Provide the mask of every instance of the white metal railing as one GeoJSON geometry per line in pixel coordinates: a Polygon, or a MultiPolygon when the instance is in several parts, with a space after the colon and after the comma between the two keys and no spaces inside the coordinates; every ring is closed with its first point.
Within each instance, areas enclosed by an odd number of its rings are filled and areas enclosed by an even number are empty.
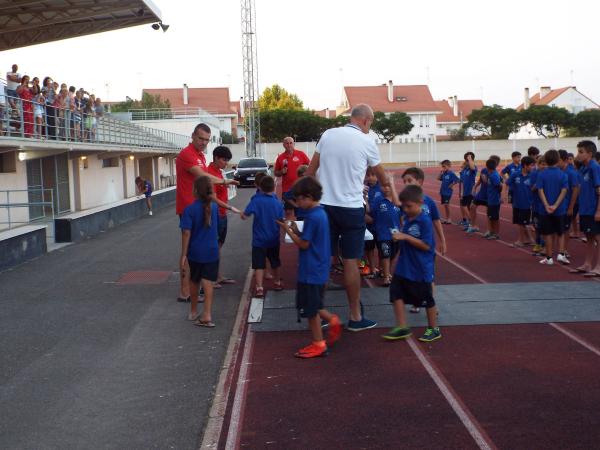
{"type": "Polygon", "coordinates": [[[24,95],[20,97],[4,95],[2,91],[0,101],[0,137],[17,137],[44,140],[55,140],[123,145],[130,147],[172,150],[178,150],[186,146],[189,142],[188,136],[142,126],[119,120],[105,114],[99,109],[82,109],[83,101],[72,101],[72,106],[68,108],[42,103],[43,99],[24,95]]]}
{"type": "MultiPolygon", "coordinates": [[[[183,107],[181,108],[165,108],[143,109],[133,109],[127,110],[132,120],[160,120],[193,117],[205,117],[217,119],[213,117],[216,113],[213,111],[208,111],[199,107],[183,107]]],[[[236,115],[233,111],[231,114],[236,115]]]]}
{"type": "Polygon", "coordinates": [[[49,219],[53,221],[55,217],[54,190],[45,188],[32,188],[19,190],[15,189],[11,190],[0,190],[0,195],[3,195],[4,202],[0,203],[0,209],[5,209],[7,220],[0,221],[0,225],[8,225],[8,229],[12,228],[16,225],[21,225],[37,221],[49,219]],[[21,220],[15,219],[11,210],[16,208],[28,208],[27,220],[21,220]],[[39,197],[39,200],[30,201],[30,196],[39,197]],[[22,198],[27,194],[27,202],[22,198]],[[47,208],[50,208],[50,214],[47,214],[47,208]],[[49,197],[49,201],[45,199],[49,197]],[[13,196],[11,200],[11,193],[13,196]]]}

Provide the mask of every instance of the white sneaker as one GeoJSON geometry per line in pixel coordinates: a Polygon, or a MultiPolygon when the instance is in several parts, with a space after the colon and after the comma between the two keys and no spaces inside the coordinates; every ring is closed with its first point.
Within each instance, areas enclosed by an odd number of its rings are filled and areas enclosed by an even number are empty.
{"type": "Polygon", "coordinates": [[[153,214],[153,212],[151,211],[149,211],[149,216],[152,216],[153,214]]]}
{"type": "Polygon", "coordinates": [[[553,259],[551,258],[545,258],[541,260],[540,259],[540,264],[549,265],[553,265],[554,263],[553,259]]]}
{"type": "Polygon", "coordinates": [[[562,254],[558,254],[557,257],[557,261],[561,263],[566,265],[570,264],[570,260],[566,257],[568,256],[562,254]]]}

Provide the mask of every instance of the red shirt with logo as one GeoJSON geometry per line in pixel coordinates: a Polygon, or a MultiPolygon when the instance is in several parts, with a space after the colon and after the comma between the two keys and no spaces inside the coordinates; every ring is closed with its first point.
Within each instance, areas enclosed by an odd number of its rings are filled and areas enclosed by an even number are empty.
{"type": "Polygon", "coordinates": [[[287,173],[282,176],[282,192],[284,193],[289,191],[298,177],[297,172],[298,167],[309,164],[310,160],[306,154],[300,150],[294,149],[292,156],[286,151],[280,154],[277,158],[275,165],[275,170],[278,171],[282,170],[287,165],[287,173]]]}
{"type": "Polygon", "coordinates": [[[195,199],[193,193],[193,186],[196,176],[189,172],[188,169],[194,166],[198,166],[206,173],[207,169],[205,156],[202,152],[198,152],[191,142],[190,144],[180,152],[176,159],[176,173],[177,177],[176,192],[176,213],[180,215],[186,207],[193,203],[195,199]]]}
{"type": "MultiPolygon", "coordinates": [[[[228,186],[220,184],[213,184],[213,190],[215,193],[217,198],[226,204],[228,201],[228,186]]],[[[213,163],[208,164],[208,173],[212,175],[221,179],[224,179],[222,171],[213,163]]],[[[227,210],[225,208],[219,207],[219,215],[224,216],[227,214],[227,210]]]]}

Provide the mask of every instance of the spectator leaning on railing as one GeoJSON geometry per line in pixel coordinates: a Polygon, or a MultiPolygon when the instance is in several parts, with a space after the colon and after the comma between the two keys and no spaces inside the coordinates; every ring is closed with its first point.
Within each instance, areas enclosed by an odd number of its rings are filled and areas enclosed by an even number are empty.
{"type": "Polygon", "coordinates": [[[17,89],[21,82],[21,76],[18,72],[18,66],[13,63],[11,72],[7,72],[7,83],[5,91],[11,108],[15,109],[16,107],[17,89]]]}

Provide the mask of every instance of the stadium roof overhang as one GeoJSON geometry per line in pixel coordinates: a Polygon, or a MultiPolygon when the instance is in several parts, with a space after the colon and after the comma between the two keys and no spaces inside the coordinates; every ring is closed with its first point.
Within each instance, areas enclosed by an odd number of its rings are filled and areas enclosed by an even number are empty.
{"type": "Polygon", "coordinates": [[[113,30],[150,23],[156,23],[162,21],[159,9],[149,0],[49,0],[41,1],[19,0],[0,0],[0,51],[113,30]]]}

